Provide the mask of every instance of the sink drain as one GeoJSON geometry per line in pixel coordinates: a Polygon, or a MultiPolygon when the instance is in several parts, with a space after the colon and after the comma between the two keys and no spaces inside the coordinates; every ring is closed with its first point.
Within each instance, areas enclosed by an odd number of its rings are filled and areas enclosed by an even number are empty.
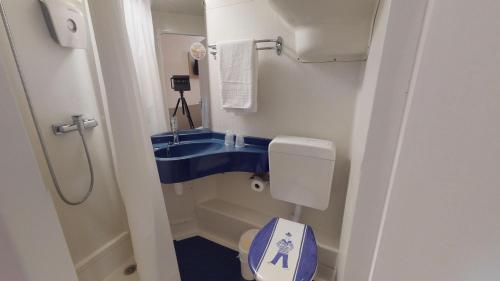
{"type": "Polygon", "coordinates": [[[136,264],[132,264],[132,265],[127,266],[124,271],[125,276],[126,275],[130,275],[136,272],[137,268],[137,265],[136,264]]]}

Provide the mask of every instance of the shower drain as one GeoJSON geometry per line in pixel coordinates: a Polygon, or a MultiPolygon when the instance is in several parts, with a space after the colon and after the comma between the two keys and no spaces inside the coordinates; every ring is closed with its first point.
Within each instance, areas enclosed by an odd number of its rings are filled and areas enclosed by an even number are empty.
{"type": "Polygon", "coordinates": [[[135,264],[134,264],[127,266],[124,270],[124,275],[130,275],[136,272],[137,269],[137,265],[135,264]]]}

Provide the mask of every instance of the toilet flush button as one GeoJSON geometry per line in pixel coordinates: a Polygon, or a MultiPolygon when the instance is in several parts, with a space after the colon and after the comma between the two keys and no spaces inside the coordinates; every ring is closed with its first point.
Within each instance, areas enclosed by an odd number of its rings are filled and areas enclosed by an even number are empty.
{"type": "Polygon", "coordinates": [[[67,22],[67,26],[68,30],[74,33],[76,33],[77,29],[77,27],[75,21],[71,19],[68,19],[67,22]]]}

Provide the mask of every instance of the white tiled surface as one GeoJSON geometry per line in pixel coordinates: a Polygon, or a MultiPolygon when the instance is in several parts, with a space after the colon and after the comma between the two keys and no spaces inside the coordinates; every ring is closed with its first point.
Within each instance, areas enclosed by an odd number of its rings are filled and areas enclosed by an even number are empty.
{"type": "Polygon", "coordinates": [[[116,269],[116,270],[103,280],[104,281],[140,281],[140,280],[138,275],[136,271],[134,274],[128,276],[123,273],[125,268],[130,265],[134,263],[135,263],[133,257],[131,257],[123,264],[116,269]]]}

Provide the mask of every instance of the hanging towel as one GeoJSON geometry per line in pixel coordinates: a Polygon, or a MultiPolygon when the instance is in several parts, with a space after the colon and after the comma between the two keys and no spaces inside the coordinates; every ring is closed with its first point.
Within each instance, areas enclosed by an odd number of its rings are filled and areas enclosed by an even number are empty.
{"type": "Polygon", "coordinates": [[[257,65],[258,61],[257,52],[254,40],[241,40],[237,41],[233,41],[217,43],[217,55],[219,63],[220,86],[222,106],[224,109],[245,112],[257,112],[257,65]]]}

